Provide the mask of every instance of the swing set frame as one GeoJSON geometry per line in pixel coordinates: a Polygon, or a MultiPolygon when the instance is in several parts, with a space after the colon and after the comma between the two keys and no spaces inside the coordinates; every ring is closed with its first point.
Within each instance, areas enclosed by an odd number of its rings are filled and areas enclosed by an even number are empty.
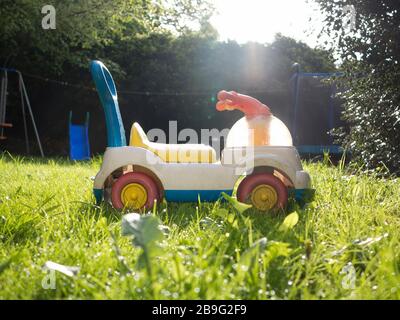
{"type": "Polygon", "coordinates": [[[12,123],[7,123],[6,120],[7,103],[8,87],[8,77],[9,73],[17,74],[18,80],[18,85],[20,96],[24,129],[26,151],[28,155],[30,152],[30,146],[28,130],[27,121],[27,111],[28,111],[32,124],[35,136],[39,149],[41,156],[44,157],[44,153],[34,117],[24,81],[23,77],[21,72],[15,69],[11,68],[0,68],[1,76],[0,99],[0,140],[5,140],[8,138],[4,135],[5,129],[14,127],[12,123]]]}

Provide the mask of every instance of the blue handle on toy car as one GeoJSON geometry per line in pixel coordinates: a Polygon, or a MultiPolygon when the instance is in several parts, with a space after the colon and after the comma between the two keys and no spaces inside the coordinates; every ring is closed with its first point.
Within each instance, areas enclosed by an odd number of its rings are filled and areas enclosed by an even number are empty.
{"type": "Polygon", "coordinates": [[[99,61],[92,61],[90,67],[92,77],[105,113],[107,132],[108,147],[117,147],[126,146],[126,138],[118,103],[116,87],[111,74],[103,63],[99,61]]]}

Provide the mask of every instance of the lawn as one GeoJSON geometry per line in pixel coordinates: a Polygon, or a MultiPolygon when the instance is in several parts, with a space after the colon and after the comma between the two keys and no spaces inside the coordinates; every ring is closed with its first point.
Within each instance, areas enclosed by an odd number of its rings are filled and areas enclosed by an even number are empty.
{"type": "Polygon", "coordinates": [[[122,215],[105,205],[95,206],[92,194],[92,179],[101,165],[99,157],[87,163],[76,163],[61,159],[26,159],[3,154],[0,159],[0,299],[258,299],[400,299],[400,240],[400,184],[398,179],[381,179],[375,174],[331,165],[328,161],[317,163],[303,163],[313,178],[313,185],[317,190],[315,201],[303,209],[291,205],[291,217],[285,221],[285,215],[267,215],[248,210],[240,214],[229,202],[187,204],[161,203],[153,213],[169,230],[157,251],[148,254],[132,244],[132,238],[121,234],[122,215]],[[43,267],[48,260],[64,265],[80,267],[76,274],[50,271],[43,267]],[[55,281],[54,285],[48,286],[50,276],[55,281]]]}

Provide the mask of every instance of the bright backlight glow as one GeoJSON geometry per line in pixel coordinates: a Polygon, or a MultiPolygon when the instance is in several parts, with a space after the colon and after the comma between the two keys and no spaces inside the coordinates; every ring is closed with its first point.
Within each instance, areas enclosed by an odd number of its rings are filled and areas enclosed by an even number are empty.
{"type": "Polygon", "coordinates": [[[263,43],[268,43],[272,42],[276,33],[280,33],[287,36],[300,40],[314,47],[317,42],[317,37],[322,25],[322,17],[317,5],[311,0],[215,0],[215,3],[217,11],[211,20],[212,24],[216,28],[220,35],[220,40],[235,40],[240,43],[251,41],[263,43]],[[308,20],[312,18],[311,22],[308,20]]]}

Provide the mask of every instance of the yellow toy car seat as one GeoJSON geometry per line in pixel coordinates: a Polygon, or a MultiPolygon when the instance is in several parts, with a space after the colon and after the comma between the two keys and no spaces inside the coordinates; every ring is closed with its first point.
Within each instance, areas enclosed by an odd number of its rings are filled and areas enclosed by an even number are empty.
{"type": "Polygon", "coordinates": [[[152,152],[162,159],[163,161],[173,163],[213,163],[217,161],[215,150],[210,146],[202,144],[170,144],[156,143],[149,141],[141,126],[136,122],[134,122],[131,129],[129,146],[132,146],[144,148],[152,152]]]}

